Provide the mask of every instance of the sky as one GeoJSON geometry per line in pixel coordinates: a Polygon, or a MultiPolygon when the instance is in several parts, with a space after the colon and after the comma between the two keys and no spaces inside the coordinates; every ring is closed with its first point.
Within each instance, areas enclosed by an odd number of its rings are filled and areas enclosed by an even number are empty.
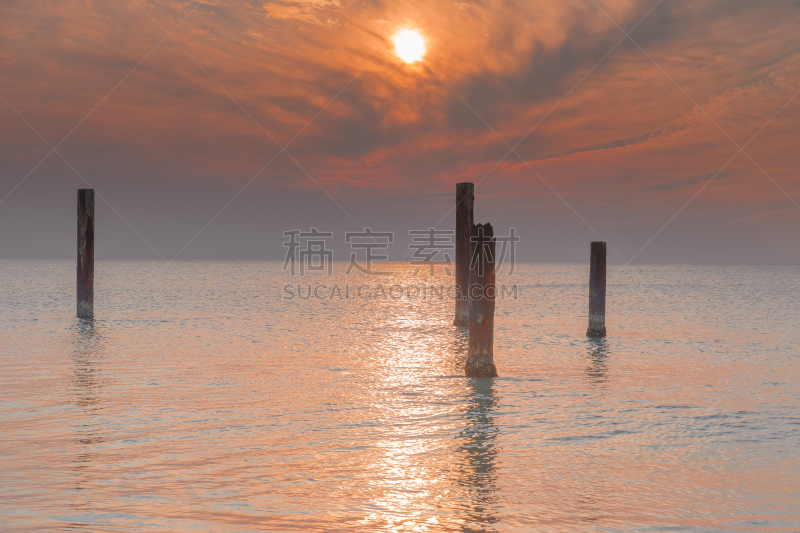
{"type": "Polygon", "coordinates": [[[368,228],[397,234],[389,255],[398,261],[408,254],[408,230],[453,229],[455,183],[475,182],[475,222],[490,222],[501,236],[513,227],[519,236],[518,261],[588,261],[590,240],[607,240],[611,263],[800,263],[800,121],[800,1],[721,0],[327,1],[4,0],[0,12],[0,258],[71,259],[75,253],[75,190],[90,186],[97,191],[97,259],[282,260],[284,231],[315,228],[335,233],[331,246],[338,259],[350,256],[343,233],[368,228]],[[407,28],[423,37],[427,52],[421,61],[406,63],[397,56],[393,38],[407,28]]]}

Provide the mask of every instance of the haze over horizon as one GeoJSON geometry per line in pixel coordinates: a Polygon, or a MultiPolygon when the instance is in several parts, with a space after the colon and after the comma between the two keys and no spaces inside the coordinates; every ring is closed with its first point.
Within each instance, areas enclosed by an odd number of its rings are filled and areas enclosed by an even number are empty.
{"type": "Polygon", "coordinates": [[[283,259],[283,231],[315,227],[335,234],[331,245],[338,260],[350,256],[343,234],[364,227],[397,233],[391,253],[396,260],[408,250],[408,230],[454,227],[453,202],[456,182],[475,182],[475,222],[490,222],[501,234],[513,226],[522,239],[516,255],[520,261],[588,261],[589,240],[605,240],[622,258],[609,252],[609,262],[686,263],[799,263],[800,255],[800,188],[797,126],[800,114],[800,2],[630,0],[429,2],[333,1],[37,1],[9,0],[0,5],[0,201],[0,258],[75,258],[75,189],[93,186],[97,192],[97,259],[283,259]],[[396,55],[392,38],[407,27],[424,37],[427,51],[422,61],[407,64],[396,55]]]}

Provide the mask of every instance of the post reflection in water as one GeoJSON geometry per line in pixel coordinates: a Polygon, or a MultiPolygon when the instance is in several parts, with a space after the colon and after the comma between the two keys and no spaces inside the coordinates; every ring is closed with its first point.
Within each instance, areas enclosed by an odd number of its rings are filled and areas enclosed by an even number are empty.
{"type": "Polygon", "coordinates": [[[468,331],[463,328],[453,329],[450,352],[453,356],[450,361],[450,365],[452,368],[452,374],[456,376],[463,376],[465,363],[466,363],[469,343],[469,336],[468,331]]]}
{"type": "MultiPolygon", "coordinates": [[[[607,518],[607,483],[602,475],[590,476],[590,483],[583,483],[575,502],[575,509],[580,521],[589,524],[598,525],[607,518]]],[[[587,341],[587,364],[585,371],[587,380],[591,386],[599,386],[602,390],[607,386],[608,378],[608,359],[611,353],[607,338],[594,338],[587,341]]],[[[603,396],[606,390],[597,391],[597,397],[603,396]]]]}
{"type": "Polygon", "coordinates": [[[607,361],[610,354],[609,346],[606,338],[597,338],[586,341],[588,345],[587,349],[588,365],[585,370],[588,381],[595,384],[603,384],[607,382],[607,361]]]}
{"type": "Polygon", "coordinates": [[[494,394],[492,378],[469,379],[468,403],[463,415],[465,424],[458,437],[461,444],[458,449],[463,461],[460,468],[458,483],[466,496],[463,506],[464,518],[461,531],[470,532],[496,531],[492,525],[498,521],[496,514],[497,501],[496,470],[496,460],[498,453],[496,441],[499,430],[491,414],[497,408],[497,400],[494,394]]]}
{"type": "MultiPolygon", "coordinates": [[[[93,319],[76,319],[72,350],[73,369],[72,390],[75,405],[81,408],[82,414],[76,421],[76,434],[75,439],[78,451],[70,468],[76,477],[74,486],[77,497],[70,505],[77,513],[91,510],[93,506],[91,501],[87,499],[93,492],[92,487],[94,480],[92,473],[92,465],[95,461],[94,447],[106,440],[98,428],[97,419],[101,414],[103,408],[100,395],[101,391],[100,365],[102,357],[102,335],[97,329],[93,319]]],[[[73,523],[68,528],[85,528],[85,524],[73,523]]]]}

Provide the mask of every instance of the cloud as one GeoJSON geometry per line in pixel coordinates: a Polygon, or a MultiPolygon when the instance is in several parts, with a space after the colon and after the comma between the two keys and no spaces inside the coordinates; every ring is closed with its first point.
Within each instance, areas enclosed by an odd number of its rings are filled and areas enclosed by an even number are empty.
{"type": "Polygon", "coordinates": [[[692,187],[705,185],[710,180],[717,182],[721,181],[731,174],[729,171],[722,171],[696,176],[691,176],[683,178],[676,178],[669,181],[645,186],[644,185],[643,190],[648,191],[674,191],[688,187],[692,187]]]}
{"type": "Polygon", "coordinates": [[[305,1],[283,2],[272,2],[266,3],[263,7],[268,18],[281,19],[292,19],[319,25],[331,25],[335,24],[335,19],[326,18],[325,15],[330,15],[330,12],[341,6],[337,1],[319,0],[303,0],[305,1]]]}

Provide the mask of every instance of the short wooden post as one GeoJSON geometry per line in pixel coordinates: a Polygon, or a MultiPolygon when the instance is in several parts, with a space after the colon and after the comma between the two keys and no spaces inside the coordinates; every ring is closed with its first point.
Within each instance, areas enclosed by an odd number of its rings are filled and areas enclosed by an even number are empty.
{"type": "Polygon", "coordinates": [[[78,189],[77,218],[77,316],[81,318],[93,318],[93,293],[94,257],[94,189],[78,189]]]}
{"type": "Polygon", "coordinates": [[[606,242],[591,242],[590,271],[589,294],[589,323],[586,337],[595,338],[606,336],[605,317],[606,289],[606,242]]]}
{"type": "Polygon", "coordinates": [[[473,225],[471,233],[471,247],[470,282],[468,290],[469,300],[469,349],[465,369],[466,377],[496,377],[497,373],[493,358],[493,322],[497,289],[495,283],[495,244],[492,225],[473,225]]]}
{"type": "Polygon", "coordinates": [[[470,236],[473,223],[474,189],[474,183],[456,183],[456,220],[455,249],[455,272],[456,292],[455,313],[454,326],[469,327],[469,301],[468,288],[470,281],[470,236]]]}

